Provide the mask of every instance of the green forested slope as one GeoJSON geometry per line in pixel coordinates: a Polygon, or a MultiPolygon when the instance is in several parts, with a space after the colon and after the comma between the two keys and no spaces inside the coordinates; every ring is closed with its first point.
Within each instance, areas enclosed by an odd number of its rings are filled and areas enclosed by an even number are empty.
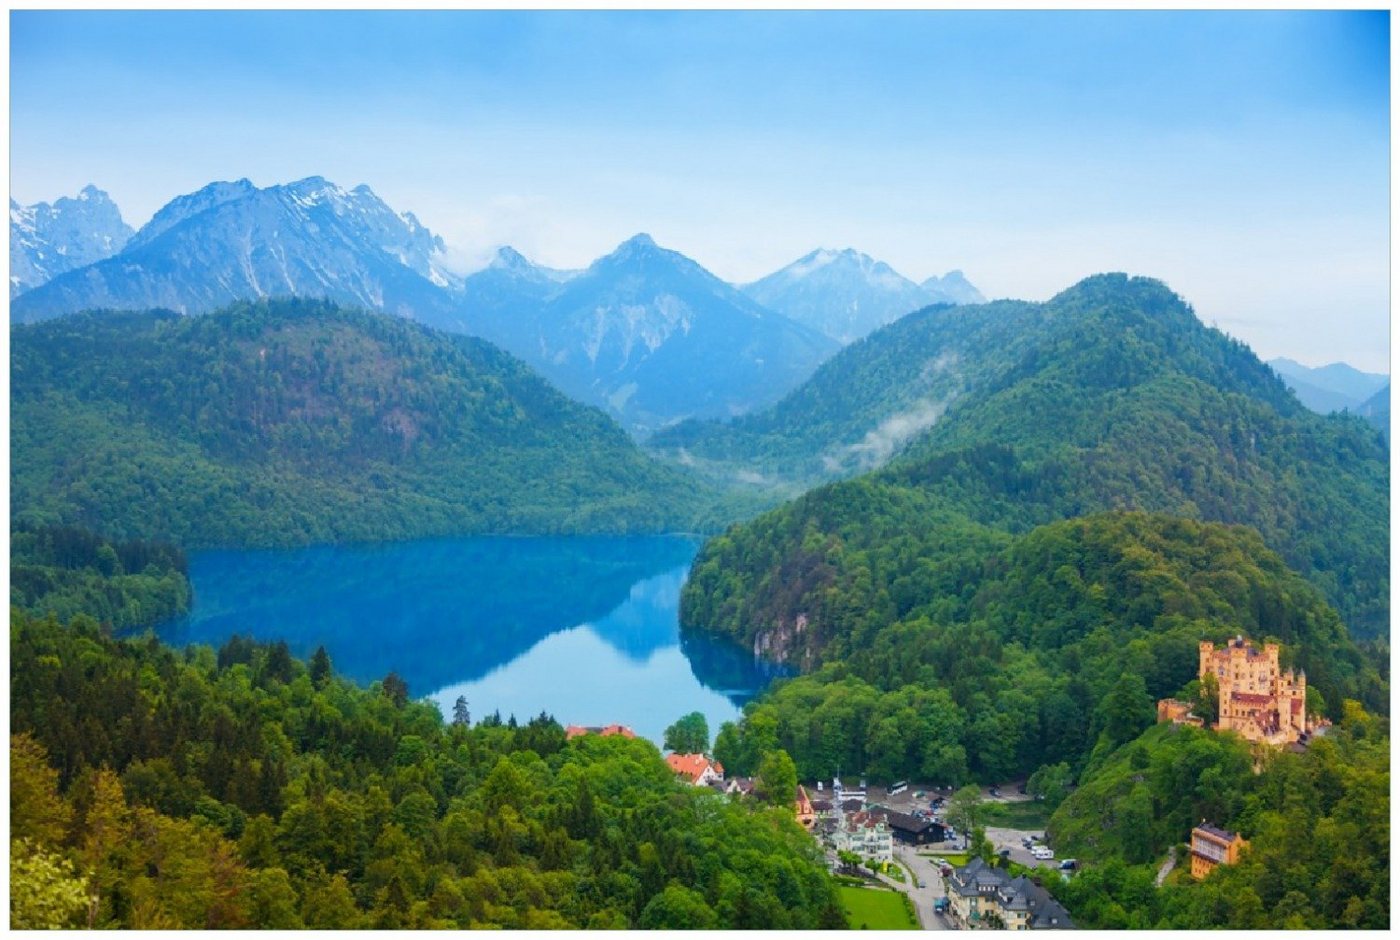
{"type": "Polygon", "coordinates": [[[930,425],[958,399],[981,388],[1011,367],[1045,323],[1045,307],[1012,300],[971,307],[935,306],[916,311],[850,345],[822,364],[812,377],[772,407],[725,422],[689,420],[651,436],[647,446],[669,458],[703,467],[716,475],[759,477],[773,483],[799,484],[822,481],[873,468],[930,425]]]}
{"type": "MultiPolygon", "coordinates": [[[[855,553],[833,539],[810,538],[804,569],[784,572],[810,602],[804,622],[761,633],[752,625],[764,616],[700,607],[692,612],[765,651],[804,663],[815,672],[782,684],[748,709],[741,725],[721,731],[715,750],[721,761],[741,772],[778,746],[791,753],[803,777],[828,777],[839,768],[887,781],[905,777],[947,784],[1001,781],[1063,762],[1075,774],[1155,721],[1155,699],[1176,694],[1196,678],[1199,640],[1243,635],[1281,640],[1287,662],[1307,671],[1313,709],[1340,718],[1344,698],[1358,699],[1375,711],[1387,709],[1388,686],[1347,635],[1338,616],[1316,589],[1294,573],[1249,529],[1139,513],[1110,513],[1053,523],[1011,540],[971,527],[933,526],[916,537],[877,539],[873,548],[855,553]]],[[[703,583],[738,570],[739,543],[721,540],[707,562],[692,575],[703,583]]]]}
{"type": "Polygon", "coordinates": [[[69,527],[36,528],[11,531],[10,583],[11,604],[33,614],[54,614],[62,621],[82,612],[118,631],[157,623],[187,611],[192,596],[184,553],[170,544],[139,541],[113,543],[85,530],[69,527]]]}
{"type": "MultiPolygon", "coordinates": [[[[1275,375],[1242,345],[1202,325],[1184,303],[1157,281],[1106,274],[1076,285],[1021,320],[1026,331],[1008,357],[999,351],[983,376],[885,469],[850,481],[828,485],[730,532],[702,551],[690,583],[682,610],[687,624],[707,628],[709,611],[722,610],[759,631],[775,630],[804,611],[817,634],[835,637],[842,627],[812,619],[817,600],[778,572],[802,571],[809,545],[837,539],[845,557],[856,558],[890,540],[938,541],[929,531],[949,524],[950,512],[992,529],[1016,533],[1053,520],[1109,509],[1141,509],[1252,526],[1293,566],[1325,591],[1356,637],[1384,635],[1388,630],[1388,448],[1379,434],[1354,417],[1313,415],[1300,406],[1275,375]],[[732,549],[735,567],[721,572],[711,562],[732,549]]],[[[867,575],[893,587],[886,571],[867,575]]],[[[841,578],[867,576],[851,568],[841,578]]]]}
{"type": "Polygon", "coordinates": [[[686,475],[647,458],[603,413],[570,401],[513,358],[483,341],[436,333],[394,317],[337,308],[321,301],[288,300],[241,304],[209,316],[186,318],[162,312],[80,314],[12,331],[12,515],[32,523],[78,524],[117,538],[168,537],[186,546],[269,545],[475,532],[621,532],[687,529],[714,523],[704,515],[714,498],[686,475]]]}
{"type": "Polygon", "coordinates": [[[434,705],[412,701],[393,676],[365,690],[335,678],[322,655],[305,665],[290,657],[284,644],[261,646],[235,638],[218,651],[197,647],[178,653],[151,640],[113,641],[81,615],[68,626],[13,611],[11,630],[11,925],[155,928],[747,928],[802,929],[845,926],[831,883],[814,843],[786,807],[767,808],[680,783],[648,741],[588,736],[569,742],[553,719],[445,725],[434,705]]]}
{"type": "Polygon", "coordinates": [[[1159,725],[1122,748],[1084,780],[1055,813],[1047,829],[1059,854],[1087,863],[1069,883],[1052,878],[1049,884],[1083,928],[1386,929],[1390,924],[1389,793],[1389,737],[1387,724],[1348,702],[1342,722],[1299,754],[1284,749],[1265,754],[1261,772],[1255,773],[1252,750],[1241,739],[1184,726],[1159,725]],[[1191,828],[1203,820],[1242,834],[1251,843],[1237,864],[1218,868],[1199,884],[1190,879],[1186,846],[1191,828]],[[1169,851],[1176,851],[1179,864],[1163,887],[1153,887],[1157,869],[1169,851]]]}

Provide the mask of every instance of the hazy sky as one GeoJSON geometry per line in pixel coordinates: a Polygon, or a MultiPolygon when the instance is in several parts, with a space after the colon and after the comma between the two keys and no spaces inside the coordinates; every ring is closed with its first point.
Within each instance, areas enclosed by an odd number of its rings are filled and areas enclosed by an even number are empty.
{"type": "Polygon", "coordinates": [[[247,177],[262,186],[320,174],[346,187],[366,183],[397,209],[410,210],[470,259],[503,242],[550,266],[579,267],[641,230],[732,280],[753,280],[817,247],[857,247],[918,280],[959,267],[989,296],[1044,299],[1091,272],[1121,270],[1160,277],[1191,301],[1202,318],[1249,342],[1264,358],[1285,354],[1313,366],[1340,359],[1370,371],[1389,371],[1389,13],[1240,12],[561,13],[11,12],[11,195],[22,204],[73,194],[89,181],[110,192],[135,227],[171,198],[215,180],[247,177]]]}

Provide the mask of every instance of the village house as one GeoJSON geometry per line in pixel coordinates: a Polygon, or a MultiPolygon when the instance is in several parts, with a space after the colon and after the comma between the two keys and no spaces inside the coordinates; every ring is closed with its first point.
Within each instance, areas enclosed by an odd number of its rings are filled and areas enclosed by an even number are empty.
{"type": "Polygon", "coordinates": [[[837,851],[848,851],[865,858],[871,858],[884,862],[893,861],[892,835],[883,813],[859,811],[837,817],[831,834],[832,844],[837,851]]]}
{"type": "Polygon", "coordinates": [[[1242,851],[1248,847],[1248,842],[1237,833],[1223,830],[1203,822],[1192,830],[1190,844],[1192,877],[1198,879],[1206,877],[1220,865],[1231,865],[1237,862],[1242,851]]]}
{"type": "Polygon", "coordinates": [[[750,777],[735,777],[724,781],[722,785],[724,793],[728,795],[749,796],[753,794],[755,783],[754,778],[750,777]]]}
{"type": "Polygon", "coordinates": [[[683,777],[695,786],[704,786],[723,781],[724,774],[722,765],[702,754],[684,754],[672,753],[666,757],[667,764],[676,774],[683,777]]]}
{"type": "Polygon", "coordinates": [[[796,791],[795,810],[797,821],[809,832],[814,829],[817,817],[813,803],[809,798],[805,787],[799,784],[796,791]]]}
{"type": "Polygon", "coordinates": [[[618,724],[611,724],[606,726],[584,726],[570,725],[565,728],[566,740],[571,740],[577,737],[590,734],[602,736],[621,736],[627,738],[636,738],[636,734],[629,727],[618,724]]]}
{"type": "Polygon", "coordinates": [[[1040,885],[1025,876],[1013,877],[1004,870],[987,864],[980,858],[973,858],[965,867],[955,868],[945,882],[953,916],[962,925],[970,928],[985,927],[1013,930],[1074,929],[1073,924],[1067,911],[1040,885]]]}
{"type": "Polygon", "coordinates": [[[894,838],[902,843],[914,845],[923,845],[942,842],[953,836],[952,830],[935,820],[892,811],[885,811],[886,819],[894,838]]]}

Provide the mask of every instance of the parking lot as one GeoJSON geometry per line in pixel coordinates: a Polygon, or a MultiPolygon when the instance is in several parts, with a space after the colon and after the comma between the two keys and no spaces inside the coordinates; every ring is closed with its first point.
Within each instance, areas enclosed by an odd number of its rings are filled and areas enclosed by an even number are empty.
{"type": "MultiPolygon", "coordinates": [[[[899,793],[892,795],[884,788],[873,785],[867,789],[867,801],[898,812],[913,814],[927,814],[942,821],[944,806],[933,809],[930,804],[941,797],[945,802],[952,794],[953,788],[911,784],[899,793]]],[[[1012,861],[1031,867],[1040,866],[1057,868],[1061,860],[1057,857],[1045,860],[1035,859],[1023,840],[1030,838],[1034,844],[1043,844],[1044,828],[1026,829],[992,826],[986,826],[985,831],[996,852],[1007,850],[1012,861]]],[[[1018,803],[1033,800],[1030,796],[1019,792],[1019,782],[1013,781],[993,787],[981,788],[983,801],[993,803],[1018,803]]],[[[960,838],[954,842],[934,843],[920,847],[919,851],[955,851],[966,847],[964,841],[960,838]]]]}
{"type": "Polygon", "coordinates": [[[1035,859],[1022,840],[1031,837],[1036,843],[1040,843],[1039,836],[1043,835],[1043,831],[1033,831],[988,827],[985,831],[988,839],[992,842],[994,849],[998,854],[1003,850],[1010,850],[1009,858],[1017,863],[1028,866],[1043,865],[1053,867],[1058,866],[1058,858],[1044,861],[1035,859]]]}

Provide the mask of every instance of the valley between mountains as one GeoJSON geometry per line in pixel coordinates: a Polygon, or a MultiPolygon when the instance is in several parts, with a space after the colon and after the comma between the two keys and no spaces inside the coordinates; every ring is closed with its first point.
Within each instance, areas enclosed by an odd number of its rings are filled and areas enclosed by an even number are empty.
{"type": "MultiPolygon", "coordinates": [[[[818,249],[754,283],[729,284],[683,254],[639,233],[580,271],[546,268],[503,245],[479,271],[456,271],[444,240],[374,194],[314,177],[278,186],[221,181],[174,199],[134,232],[101,190],[11,210],[12,832],[66,884],[82,882],[87,927],[849,927],[825,852],[793,819],[796,786],[840,775],[953,786],[1025,782],[1057,851],[1083,862],[1075,877],[1028,869],[1081,928],[1384,927],[1389,924],[1388,754],[1390,584],[1388,376],[1259,359],[1245,343],[1203,323],[1185,298],[1154,277],[1093,272],[1043,302],[986,298],[960,270],[914,280],[853,249],[818,249]],[[729,697],[724,719],[698,746],[756,794],[741,800],[678,784],[651,742],[618,735],[566,735],[557,715],[445,714],[394,671],[366,684],[337,673],[327,644],[297,650],[247,624],[220,644],[177,649],[141,632],[191,613],[190,553],[338,547],[465,537],[550,538],[552,573],[514,560],[551,604],[459,595],[434,613],[433,642],[496,651],[488,669],[586,621],[639,662],[688,643],[699,684],[729,697]],[[1200,643],[1279,643],[1284,667],[1306,674],[1305,711],[1318,735],[1275,749],[1211,724],[1229,700],[1199,669],[1200,643]],[[1248,854],[1203,879],[1154,877],[1204,818],[1250,841],[1248,854]],[[627,540],[683,532],[694,542],[650,545],[644,559],[627,540]],[[1166,699],[1206,720],[1158,722],[1166,699]],[[581,536],[611,538],[589,551],[560,546],[581,536]]],[[[972,853],[997,861],[975,807],[965,819],[972,853]]],[[[448,661],[418,648],[422,674],[449,688],[448,661]]],[[[474,544],[472,565],[509,555],[474,544]]],[[[378,650],[360,635],[356,670],[378,650]]],[[[270,571],[235,559],[218,570],[270,571]]]]}

